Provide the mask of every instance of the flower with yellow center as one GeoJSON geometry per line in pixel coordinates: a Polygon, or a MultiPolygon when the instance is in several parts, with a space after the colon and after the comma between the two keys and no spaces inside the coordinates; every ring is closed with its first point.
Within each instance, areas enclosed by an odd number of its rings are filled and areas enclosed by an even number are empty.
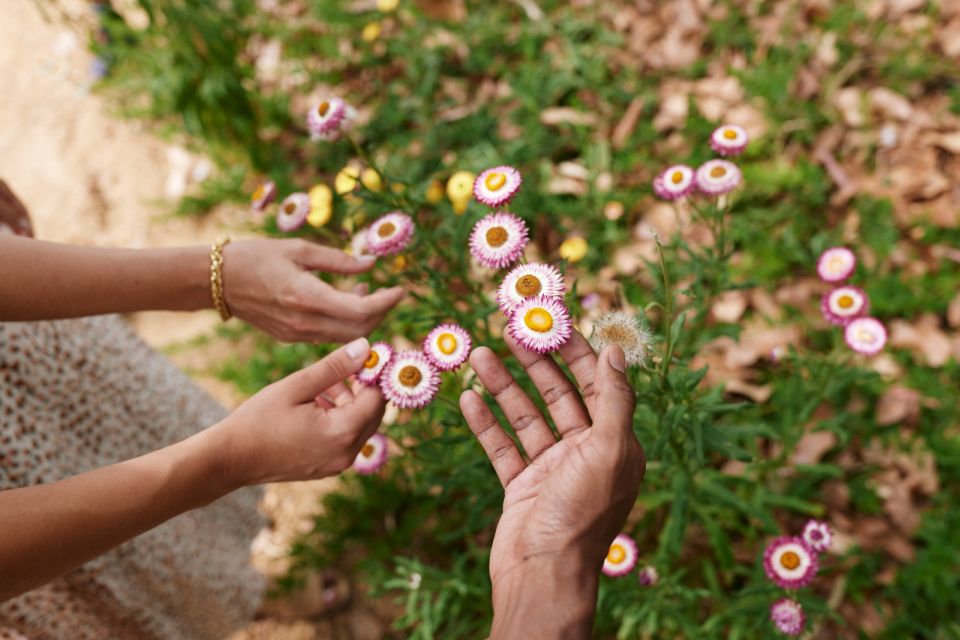
{"type": "Polygon", "coordinates": [[[637,546],[634,540],[629,536],[625,534],[618,534],[611,544],[604,562],[602,570],[603,574],[612,577],[621,577],[630,573],[636,565],[638,556],[637,546]]]}
{"type": "Polygon", "coordinates": [[[421,408],[430,403],[436,395],[440,381],[440,374],[421,351],[405,351],[397,353],[384,371],[381,378],[381,388],[386,398],[400,408],[421,408]]]}
{"type": "Polygon", "coordinates": [[[764,552],[764,566],[767,577],[782,588],[795,589],[808,585],[815,575],[818,567],[817,554],[801,537],[784,537],[773,540],[764,552]]]}
{"type": "Polygon", "coordinates": [[[369,386],[373,386],[379,383],[382,372],[394,356],[394,351],[390,345],[384,342],[375,342],[370,347],[368,357],[360,371],[355,375],[358,381],[369,386]]]}
{"type": "Polygon", "coordinates": [[[423,344],[423,352],[434,366],[441,371],[449,371],[460,367],[468,358],[471,352],[472,340],[468,332],[458,325],[449,323],[439,325],[429,333],[423,344]]]}
{"type": "Polygon", "coordinates": [[[586,239],[581,236],[573,236],[568,238],[561,244],[559,252],[561,257],[571,263],[575,263],[580,261],[586,256],[588,249],[588,245],[586,239]]]}
{"type": "Polygon", "coordinates": [[[386,463],[388,456],[388,442],[386,436],[377,432],[363,445],[352,466],[355,471],[359,474],[366,475],[374,473],[378,470],[386,463]]]}
{"type": "Polygon", "coordinates": [[[565,287],[562,274],[552,265],[531,263],[518,265],[507,274],[497,292],[497,300],[500,308],[507,316],[511,315],[514,309],[525,299],[539,295],[553,298],[562,299],[565,291],[565,287]]]}
{"type": "Polygon", "coordinates": [[[539,353],[547,353],[555,351],[568,341],[572,334],[572,322],[569,312],[560,299],[542,295],[538,295],[525,299],[515,307],[506,328],[514,341],[527,350],[539,353]]]}
{"type": "Polygon", "coordinates": [[[869,301],[865,292],[857,287],[849,286],[842,286],[834,289],[826,294],[821,300],[821,310],[825,319],[832,324],[839,326],[846,326],[854,319],[868,313],[869,301]]]}

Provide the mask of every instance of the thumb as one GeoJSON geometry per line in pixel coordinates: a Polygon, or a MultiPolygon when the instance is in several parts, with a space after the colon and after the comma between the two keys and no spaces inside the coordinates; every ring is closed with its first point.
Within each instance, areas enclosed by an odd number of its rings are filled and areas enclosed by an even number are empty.
{"type": "Polygon", "coordinates": [[[608,433],[618,434],[622,430],[632,430],[633,415],[635,406],[635,394],[625,374],[626,365],[624,351],[616,345],[604,349],[599,356],[594,380],[597,396],[595,404],[596,414],[593,427],[608,433]]]}
{"type": "Polygon", "coordinates": [[[289,376],[280,383],[288,395],[297,403],[313,402],[317,395],[358,371],[363,365],[369,354],[369,344],[366,338],[359,338],[336,350],[318,362],[289,376]]]}
{"type": "Polygon", "coordinates": [[[308,270],[329,272],[343,274],[359,274],[367,271],[376,263],[376,258],[372,256],[356,257],[347,254],[340,250],[307,242],[299,255],[299,263],[308,270]]]}

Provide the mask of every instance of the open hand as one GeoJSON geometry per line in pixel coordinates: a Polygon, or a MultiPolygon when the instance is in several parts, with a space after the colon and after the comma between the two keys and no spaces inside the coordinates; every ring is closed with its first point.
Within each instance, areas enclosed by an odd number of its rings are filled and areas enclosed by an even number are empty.
{"type": "Polygon", "coordinates": [[[375,258],[355,258],[338,250],[297,239],[244,241],[229,244],[224,249],[223,286],[227,305],[234,315],[260,328],[284,342],[344,342],[370,333],[381,321],[386,313],[401,300],[405,292],[399,287],[379,290],[369,295],[341,291],[315,276],[314,271],[343,274],[357,274],[369,270],[375,262],[375,258]]]}
{"type": "Polygon", "coordinates": [[[614,346],[597,356],[583,337],[576,332],[560,352],[577,381],[581,394],[551,357],[527,351],[506,338],[512,352],[530,376],[545,401],[559,433],[559,441],[540,412],[491,350],[479,347],[469,359],[480,380],[500,405],[527,454],[523,456],[476,391],[466,391],[461,398],[461,410],[491,461],[505,489],[503,512],[491,549],[490,573],[494,589],[495,622],[492,637],[520,637],[521,630],[538,623],[542,637],[583,636],[553,627],[568,622],[567,631],[584,623],[583,616],[592,617],[598,576],[608,548],[633,506],[645,467],[644,453],[631,428],[636,398],[624,374],[624,353],[614,346]],[[541,602],[550,602],[547,619],[543,619],[529,595],[535,591],[541,602]]]}
{"type": "Polygon", "coordinates": [[[217,459],[228,486],[236,487],[267,482],[315,479],[334,475],[349,467],[364,444],[380,425],[385,403],[379,389],[364,386],[355,393],[344,381],[361,368],[369,353],[367,339],[358,339],[332,353],[315,364],[266,387],[208,431],[208,452],[217,459]]]}

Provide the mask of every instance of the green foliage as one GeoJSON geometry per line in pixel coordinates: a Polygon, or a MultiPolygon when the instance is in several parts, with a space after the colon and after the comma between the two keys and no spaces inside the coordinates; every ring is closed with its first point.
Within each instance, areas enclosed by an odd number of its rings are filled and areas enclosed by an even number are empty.
{"type": "MultiPolygon", "coordinates": [[[[438,321],[458,321],[482,344],[505,354],[489,283],[472,272],[465,248],[468,231],[486,210],[475,202],[459,217],[447,202],[427,202],[428,186],[458,170],[476,171],[502,162],[522,169],[525,187],[510,207],[532,225],[537,252],[555,262],[560,241],[575,232],[589,239],[589,255],[566,270],[584,284],[636,239],[654,171],[670,162],[700,163],[712,155],[704,142],[714,126],[692,104],[685,126],[666,144],[653,124],[662,74],[623,57],[622,38],[600,10],[540,1],[546,20],[528,21],[518,3],[469,3],[464,22],[437,17],[405,3],[397,16],[355,11],[339,0],[314,0],[305,14],[292,19],[256,11],[251,0],[206,5],[168,0],[140,0],[152,18],[147,31],[132,31],[115,17],[108,18],[114,74],[105,87],[132,114],[148,117],[207,144],[222,165],[221,173],[182,205],[190,213],[252,190],[255,172],[273,178],[283,193],[329,181],[350,159],[375,164],[391,188],[336,198],[333,218],[324,229],[297,233],[341,245],[347,234],[396,207],[416,216],[419,234],[404,264],[384,264],[364,280],[374,288],[402,281],[412,293],[372,338],[420,340],[438,321]],[[297,96],[326,83],[371,115],[350,141],[315,144],[289,112],[297,96]],[[623,146],[614,147],[595,125],[574,120],[544,125],[543,110],[565,107],[613,127],[634,99],[642,100],[641,114],[623,146]],[[271,38],[283,42],[283,69],[302,80],[295,90],[257,79],[250,51],[271,38]],[[558,163],[579,162],[587,176],[577,194],[550,189],[558,163]],[[384,36],[372,44],[360,40],[361,28],[375,19],[385,22],[384,36]],[[624,216],[612,221],[601,214],[607,203],[623,204],[624,216]]],[[[837,330],[825,330],[787,306],[784,317],[804,331],[803,348],[757,363],[755,384],[770,387],[770,399],[760,404],[704,383],[708,370],[692,360],[711,339],[740,336],[741,327],[714,322],[709,310],[719,294],[752,286],[773,290],[798,277],[813,277],[815,257],[845,237],[829,199],[833,184],[812,153],[814,141],[834,120],[829,92],[847,77],[823,77],[823,95],[807,101],[789,97],[799,70],[810,61],[811,45],[788,21],[781,42],[761,48],[747,8],[730,2],[726,16],[711,23],[703,59],[679,74],[696,80],[737,54],[747,61],[735,71],[750,101],[764,109],[770,129],[740,160],[747,182],[730,208],[707,202],[689,213],[714,242],[694,244],[682,235],[662,239],[662,255],[637,273],[615,276],[615,299],[646,314],[657,335],[657,360],[630,373],[639,400],[633,425],[650,459],[643,489],[627,531],[639,542],[642,562],[656,566],[662,578],[655,588],[642,588],[633,577],[602,581],[595,634],[611,638],[773,638],[767,608],[780,592],[765,579],[759,558],[770,536],[798,532],[808,517],[825,517],[824,489],[837,481],[849,491],[849,517],[880,516],[885,510],[868,465],[851,465],[843,454],[874,444],[934,452],[942,485],[917,535],[917,558],[885,586],[875,580],[890,558],[858,547],[825,560],[821,579],[798,597],[810,617],[830,632],[849,626],[830,602],[828,584],[842,584],[845,599],[891,611],[885,637],[950,638],[957,635],[956,527],[960,524],[960,451],[956,446],[957,365],[934,370],[915,365],[907,353],[893,351],[907,384],[933,397],[913,434],[877,424],[874,407],[889,383],[849,354],[837,330]],[[815,464],[793,465],[795,447],[810,429],[835,435],[837,445],[815,464]]],[[[437,400],[426,410],[404,413],[384,430],[405,451],[373,478],[346,474],[344,490],[328,496],[315,528],[293,551],[299,570],[352,561],[376,592],[395,598],[404,610],[395,627],[412,638],[482,638],[490,621],[487,554],[503,496],[496,477],[459,414],[456,397],[469,382],[462,373],[447,375],[437,400]]],[[[893,260],[904,239],[889,201],[861,195],[852,204],[860,219],[861,263],[854,281],[868,289],[877,316],[887,321],[923,313],[943,314],[960,281],[953,262],[929,273],[904,275],[893,260]]],[[[818,22],[837,35],[842,74],[888,74],[907,89],[914,80],[932,87],[942,82],[942,66],[910,41],[868,69],[858,64],[860,33],[890,38],[896,27],[871,24],[860,10],[841,2],[818,22]]],[[[328,352],[325,345],[280,345],[260,339],[254,356],[231,363],[225,375],[250,393],[328,352]]],[[[930,227],[911,250],[958,242],[957,232],[930,227]]],[[[523,372],[510,360],[510,368],[528,390],[523,372]]]]}

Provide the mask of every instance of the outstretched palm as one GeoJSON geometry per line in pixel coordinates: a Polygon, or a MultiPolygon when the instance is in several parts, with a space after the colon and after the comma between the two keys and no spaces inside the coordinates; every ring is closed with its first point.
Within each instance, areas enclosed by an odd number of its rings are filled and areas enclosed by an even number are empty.
{"type": "Polygon", "coordinates": [[[465,416],[491,460],[505,490],[504,509],[491,550],[490,571],[493,582],[532,556],[544,554],[586,553],[599,568],[606,550],[634,503],[644,467],[643,452],[631,429],[634,397],[622,373],[600,360],[579,333],[559,351],[582,389],[582,396],[552,358],[528,352],[508,340],[511,350],[528,373],[544,399],[561,437],[559,441],[537,408],[490,349],[476,349],[470,360],[479,378],[504,411],[530,460],[528,464],[479,395],[468,390],[460,401],[465,416]]]}

